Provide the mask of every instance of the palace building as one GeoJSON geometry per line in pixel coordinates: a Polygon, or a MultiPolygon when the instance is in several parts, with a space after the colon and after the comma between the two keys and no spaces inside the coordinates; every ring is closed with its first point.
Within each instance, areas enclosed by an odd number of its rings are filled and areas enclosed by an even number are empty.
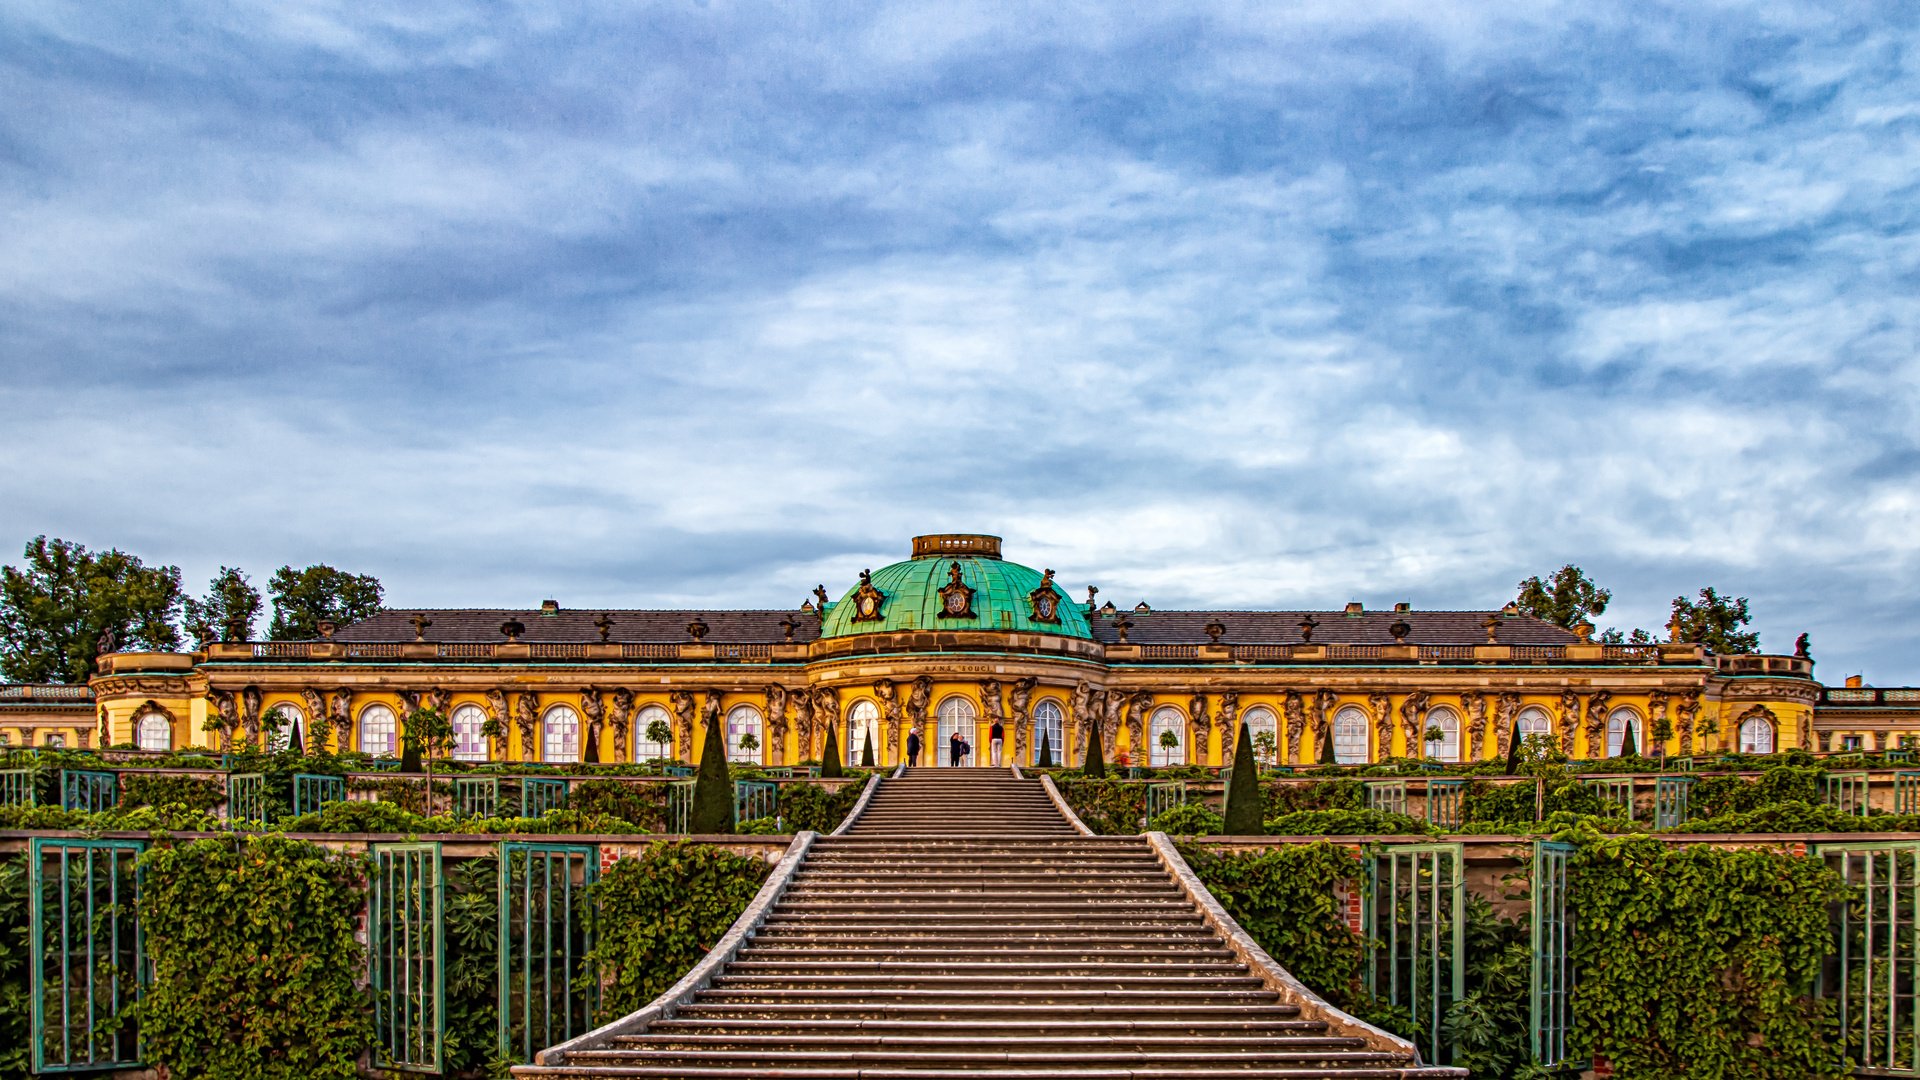
{"type": "Polygon", "coordinates": [[[1406,604],[1316,611],[1161,610],[1075,600],[1052,573],[1004,560],[998,536],[938,535],[914,538],[911,558],[863,574],[834,600],[824,588],[799,608],[731,611],[574,609],[390,611],[303,642],[223,642],[194,653],[106,654],[86,701],[27,692],[0,700],[0,725],[32,745],[136,744],[143,749],[216,748],[298,735],[303,745],[397,754],[401,716],[428,704],[452,718],[458,759],[558,762],[693,759],[702,720],[723,723],[731,759],[780,766],[818,758],[830,727],[851,764],[870,736],[878,764],[901,761],[908,730],[921,731],[930,763],[945,764],[949,734],[958,731],[983,759],[988,724],[1007,724],[1007,752],[1021,764],[1035,762],[1041,742],[1076,765],[1096,724],[1109,761],[1223,764],[1240,721],[1278,763],[1310,761],[1327,726],[1342,763],[1421,755],[1456,761],[1503,755],[1511,732],[1552,736],[1571,757],[1618,755],[1629,730],[1642,754],[1662,740],[1668,754],[1885,745],[1920,732],[1920,692],[1820,686],[1807,656],[1714,656],[1697,644],[1609,645],[1514,611],[1416,611],[1406,604]]]}

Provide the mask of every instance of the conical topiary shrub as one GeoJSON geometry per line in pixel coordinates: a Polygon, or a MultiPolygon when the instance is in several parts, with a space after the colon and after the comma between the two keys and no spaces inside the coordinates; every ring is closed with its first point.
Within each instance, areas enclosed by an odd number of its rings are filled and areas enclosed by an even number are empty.
{"type": "Polygon", "coordinates": [[[1043,731],[1043,736],[1036,761],[1039,768],[1052,768],[1050,737],[1050,731],[1043,731]]]}
{"type": "Polygon", "coordinates": [[[1629,723],[1625,727],[1620,757],[1635,757],[1638,753],[1633,725],[1629,723]]]}
{"type": "Polygon", "coordinates": [[[727,762],[725,741],[718,724],[709,724],[706,730],[697,773],[688,829],[693,834],[730,834],[735,831],[733,787],[727,762]]]}
{"type": "Polygon", "coordinates": [[[1523,749],[1524,737],[1517,727],[1517,720],[1512,723],[1509,733],[1510,748],[1508,754],[1505,771],[1506,775],[1516,775],[1523,758],[1523,749]]]}
{"type": "Polygon", "coordinates": [[[871,726],[866,729],[861,759],[862,768],[874,768],[876,765],[871,726]]]}
{"type": "Polygon", "coordinates": [[[1249,726],[1243,722],[1240,726],[1226,798],[1224,829],[1225,835],[1240,836],[1264,835],[1264,828],[1262,818],[1263,803],[1249,726]]]}
{"type": "Polygon", "coordinates": [[[1338,764],[1332,727],[1329,725],[1323,728],[1322,737],[1320,741],[1319,764],[1324,765],[1338,764]]]}
{"type": "Polygon", "coordinates": [[[1082,772],[1085,777],[1095,779],[1104,779],[1106,775],[1099,725],[1094,724],[1090,733],[1082,772]]]}
{"type": "Polygon", "coordinates": [[[829,726],[821,760],[821,778],[836,778],[844,776],[844,767],[835,729],[829,726]]]}

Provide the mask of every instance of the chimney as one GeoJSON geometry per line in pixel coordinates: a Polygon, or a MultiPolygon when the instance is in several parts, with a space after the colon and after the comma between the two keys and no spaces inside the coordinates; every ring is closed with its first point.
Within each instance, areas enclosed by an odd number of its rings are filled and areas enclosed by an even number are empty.
{"type": "Polygon", "coordinates": [[[1863,675],[1846,676],[1845,682],[1845,686],[1849,688],[1858,688],[1863,686],[1863,675]]]}
{"type": "Polygon", "coordinates": [[[542,616],[557,616],[559,610],[559,606],[556,600],[549,599],[542,602],[540,610],[542,616]]]}
{"type": "Polygon", "coordinates": [[[1409,602],[1401,602],[1395,604],[1393,610],[1397,613],[1407,613],[1411,611],[1411,606],[1409,602]]]}
{"type": "Polygon", "coordinates": [[[1361,602],[1356,601],[1347,603],[1344,613],[1348,616],[1361,616],[1363,613],[1363,606],[1361,602]]]}

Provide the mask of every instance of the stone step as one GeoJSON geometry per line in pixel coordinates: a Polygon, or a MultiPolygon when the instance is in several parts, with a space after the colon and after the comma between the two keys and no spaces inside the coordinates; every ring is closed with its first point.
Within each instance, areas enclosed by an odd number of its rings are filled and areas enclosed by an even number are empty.
{"type": "Polygon", "coordinates": [[[728,1020],[676,1017],[654,1023],[645,1035],[619,1036],[615,1039],[706,1035],[725,1037],[758,1032],[768,1037],[834,1036],[971,1040],[980,1038],[1035,1039],[1094,1039],[1111,1040],[1162,1039],[1184,1042],[1196,1037],[1237,1039],[1327,1037],[1325,1022],[1285,1016],[1254,1019],[1137,1019],[1121,1016],[1098,1019],[1001,1019],[988,1034],[972,1020],[908,1019],[824,1019],[802,1023],[756,1022],[747,1027],[728,1020]]]}
{"type": "Polygon", "coordinates": [[[960,991],[991,990],[1003,992],[1054,991],[1086,992],[1120,990],[1148,992],[1159,989],[1182,993],[1265,990],[1261,978],[1213,972],[1202,979],[1191,975],[1183,977],[1146,972],[1083,974],[1047,974],[899,972],[867,975],[842,972],[784,974],[735,971],[736,965],[729,965],[729,974],[713,978],[711,987],[732,991],[757,990],[871,990],[960,991]]]}
{"type": "MultiPolygon", "coordinates": [[[[887,1004],[939,1005],[967,1009],[1003,1007],[1006,988],[990,987],[919,988],[875,985],[849,988],[841,987],[737,988],[716,986],[701,993],[702,1005],[737,1005],[745,1007],[849,1005],[859,1010],[887,1004]]],[[[1144,989],[1079,989],[1071,987],[1026,987],[1018,999],[1023,1006],[1062,1006],[1108,1004],[1135,1007],[1214,1006],[1270,1004],[1279,1000],[1277,992],[1266,989],[1186,986],[1170,979],[1165,985],[1144,989]]]]}
{"type": "Polygon", "coordinates": [[[917,961],[810,960],[794,961],[736,959],[726,967],[728,975],[816,975],[854,976],[881,974],[914,977],[929,974],[963,976],[1068,976],[1104,977],[1141,975],[1175,978],[1246,976],[1247,968],[1242,964],[1223,962],[1179,964],[1160,962],[1103,959],[1091,962],[1056,961],[1049,963],[968,963],[917,961]]]}
{"type": "Polygon", "coordinates": [[[1402,1055],[1325,1047],[1294,1048],[1289,1042],[1258,1050],[1197,1049],[1190,1041],[1184,1050],[1141,1051],[1126,1049],[1087,1050],[1036,1048],[1019,1050],[942,1048],[917,1049],[899,1046],[868,1050],[856,1049],[809,1050],[762,1048],[619,1048],[573,1055],[574,1065],[649,1065],[665,1061],[785,1068],[797,1065],[877,1062],[900,1066],[923,1065],[965,1068],[987,1065],[1060,1066],[1292,1065],[1296,1067],[1330,1063],[1386,1066],[1406,1060],[1402,1055]]]}
{"type": "Polygon", "coordinates": [[[1151,947],[1091,946],[1076,948],[1022,946],[1006,944],[984,949],[965,949],[931,946],[922,938],[902,939],[898,945],[890,944],[883,938],[870,938],[858,944],[829,945],[823,942],[808,942],[794,948],[757,940],[741,950],[739,962],[848,962],[890,964],[967,965],[993,963],[1050,965],[1143,963],[1174,965],[1209,963],[1237,963],[1231,950],[1192,944],[1171,948],[1164,940],[1151,947]]]}

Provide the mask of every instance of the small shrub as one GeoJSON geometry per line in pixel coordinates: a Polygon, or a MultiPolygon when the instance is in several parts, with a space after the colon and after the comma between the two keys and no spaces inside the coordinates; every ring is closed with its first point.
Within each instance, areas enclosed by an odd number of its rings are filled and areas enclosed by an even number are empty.
{"type": "Polygon", "coordinates": [[[1199,804],[1189,803],[1171,808],[1153,819],[1148,826],[1149,831],[1157,831],[1179,836],[1210,835],[1221,835],[1224,829],[1224,817],[1199,804]]]}

